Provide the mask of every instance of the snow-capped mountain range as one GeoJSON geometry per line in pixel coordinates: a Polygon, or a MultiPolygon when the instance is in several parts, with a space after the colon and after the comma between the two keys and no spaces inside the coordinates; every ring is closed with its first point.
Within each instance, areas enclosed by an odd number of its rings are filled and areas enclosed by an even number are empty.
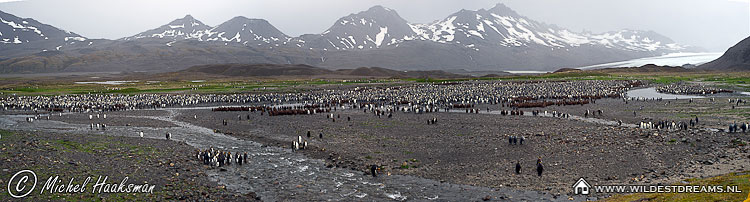
{"type": "Polygon", "coordinates": [[[215,27],[208,26],[200,21],[195,19],[190,14],[182,18],[177,19],[161,27],[146,31],[133,36],[123,38],[119,40],[128,41],[142,39],[162,39],[174,41],[183,40],[193,40],[211,42],[211,41],[240,43],[246,45],[252,45],[275,44],[288,42],[291,38],[274,27],[268,21],[261,19],[251,19],[241,16],[235,17],[215,27]]]}
{"type": "Polygon", "coordinates": [[[415,32],[419,34],[420,38],[441,43],[463,44],[469,48],[474,47],[476,43],[487,43],[505,47],[542,46],[554,49],[567,49],[582,46],[599,46],[630,51],[678,51],[686,49],[667,38],[651,31],[624,30],[600,34],[578,33],[552,25],[537,22],[520,15],[502,4],[498,4],[494,8],[487,10],[482,9],[477,11],[462,10],[442,20],[429,24],[410,24],[415,32]]]}
{"type": "Polygon", "coordinates": [[[676,43],[670,39],[652,31],[622,30],[598,34],[586,33],[579,33],[555,26],[538,22],[520,15],[502,4],[498,4],[489,10],[482,9],[477,11],[463,10],[453,14],[444,19],[425,24],[410,23],[400,17],[396,11],[380,6],[375,6],[367,10],[341,18],[335,22],[333,26],[321,34],[308,34],[293,38],[286,35],[264,20],[236,17],[216,27],[210,27],[188,15],[163,26],[120,40],[133,40],[145,38],[156,38],[160,39],[232,42],[248,45],[284,45],[291,44],[301,47],[325,50],[358,50],[382,48],[396,46],[405,41],[429,41],[446,44],[457,44],[478,51],[477,44],[481,43],[507,47],[539,46],[562,50],[583,46],[597,46],[628,51],[637,51],[667,53],[683,50],[687,48],[676,43]]]}
{"type": "Polygon", "coordinates": [[[320,46],[314,47],[339,50],[379,48],[385,46],[394,46],[405,41],[417,40],[451,44],[460,44],[466,47],[475,49],[477,43],[483,43],[506,47],[543,46],[555,49],[567,49],[582,46],[595,46],[632,51],[667,52],[683,50],[687,48],[677,44],[668,38],[651,31],[624,30],[600,34],[578,33],[552,25],[548,25],[534,21],[518,14],[502,4],[498,4],[493,8],[488,10],[482,9],[477,11],[463,10],[449,16],[445,19],[426,24],[409,23],[399,17],[395,11],[379,6],[375,6],[368,10],[339,19],[331,28],[319,36],[327,40],[330,46],[320,46]]]}
{"type": "MultiPolygon", "coordinates": [[[[657,56],[670,53],[695,51],[696,47],[680,45],[668,38],[652,31],[624,30],[596,34],[575,32],[564,28],[535,21],[519,14],[501,3],[490,9],[461,10],[443,19],[428,23],[411,23],[400,17],[396,11],[380,6],[375,6],[367,10],[340,18],[330,28],[319,34],[307,34],[296,37],[288,36],[263,19],[254,19],[238,16],[216,26],[207,25],[189,15],[154,29],[121,39],[98,42],[100,46],[90,46],[93,42],[89,40],[87,46],[61,46],[68,42],[84,42],[87,38],[27,19],[22,19],[0,11],[1,48],[21,47],[7,45],[43,40],[64,42],[54,46],[54,50],[63,50],[71,57],[84,57],[97,51],[126,51],[130,57],[155,57],[145,54],[131,54],[129,49],[118,48],[125,44],[137,49],[146,46],[159,53],[156,49],[163,49],[178,55],[184,53],[182,49],[172,46],[189,46],[195,48],[209,48],[221,53],[222,47],[247,48],[254,54],[251,59],[236,61],[231,57],[244,57],[216,54],[197,63],[206,63],[270,61],[280,63],[301,63],[332,68],[354,68],[362,66],[378,66],[397,69],[465,69],[488,70],[553,70],[557,68],[586,65],[645,57],[657,56]],[[84,47],[86,51],[75,51],[84,47]]],[[[31,54],[51,48],[33,46],[39,51],[27,47],[22,50],[13,50],[15,54],[25,51],[31,54]]],[[[158,60],[172,60],[162,54],[158,60]]],[[[183,63],[175,62],[170,64],[178,65],[183,63]]]]}

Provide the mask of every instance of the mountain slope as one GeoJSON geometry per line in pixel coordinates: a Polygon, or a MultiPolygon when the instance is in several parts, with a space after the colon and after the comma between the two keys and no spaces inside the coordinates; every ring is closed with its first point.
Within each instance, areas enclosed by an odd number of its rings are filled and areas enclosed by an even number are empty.
{"type": "Polygon", "coordinates": [[[45,51],[53,51],[60,50],[64,46],[86,41],[87,39],[77,34],[59,29],[30,18],[21,18],[11,14],[0,11],[0,59],[19,55],[30,54],[45,51]]]}
{"type": "Polygon", "coordinates": [[[211,35],[206,38],[206,41],[212,41],[233,42],[245,44],[255,44],[259,45],[266,44],[277,44],[286,42],[292,38],[277,29],[267,21],[262,19],[249,19],[244,17],[238,16],[227,21],[210,30],[211,35]]]}
{"type": "Polygon", "coordinates": [[[52,51],[0,60],[0,73],[41,73],[64,72],[126,72],[135,71],[164,72],[179,71],[195,65],[231,63],[242,63],[246,64],[259,63],[284,64],[309,64],[320,60],[319,53],[302,50],[298,48],[273,48],[247,47],[240,44],[231,43],[227,45],[215,43],[207,43],[195,40],[182,40],[174,42],[167,46],[160,40],[117,41],[107,40],[105,41],[95,42],[90,46],[62,51],[52,51]]]}
{"type": "Polygon", "coordinates": [[[332,74],[334,71],[302,64],[294,65],[261,64],[217,64],[215,65],[204,65],[191,67],[180,72],[190,72],[211,74],[229,76],[290,76],[294,75],[303,76],[332,74]]]}
{"type": "Polygon", "coordinates": [[[750,70],[750,37],[748,37],[726,51],[722,56],[715,60],[711,62],[702,65],[697,68],[703,69],[712,70],[742,70],[746,71],[750,70]]]}
{"type": "Polygon", "coordinates": [[[51,41],[61,40],[66,41],[73,40],[82,41],[86,39],[77,34],[65,31],[46,24],[42,23],[30,18],[20,18],[11,14],[0,11],[0,44],[20,44],[33,42],[50,40],[51,41]]]}
{"type": "Polygon", "coordinates": [[[520,15],[502,4],[498,4],[490,10],[481,9],[477,11],[462,10],[442,20],[429,24],[415,24],[411,26],[422,38],[441,43],[448,43],[463,44],[468,48],[473,48],[478,43],[487,43],[505,47],[530,47],[534,46],[566,50],[582,46],[595,46],[626,51],[637,51],[662,53],[682,50],[686,48],[676,44],[672,40],[651,31],[624,30],[600,34],[578,33],[559,27],[538,22],[520,15]]]}
{"type": "Polygon", "coordinates": [[[332,27],[322,34],[316,35],[304,35],[299,37],[306,47],[328,50],[320,66],[335,68],[353,68],[359,66],[380,66],[397,69],[437,69],[466,68],[476,70],[553,70],[562,67],[571,67],[662,55],[674,52],[695,50],[694,47],[680,46],[670,39],[652,31],[622,30],[598,34],[586,33],[578,33],[552,25],[541,23],[525,17],[502,4],[498,4],[489,10],[481,9],[476,11],[462,10],[449,16],[442,20],[424,24],[412,24],[399,17],[395,11],[379,6],[375,6],[368,10],[341,18],[332,27]],[[376,36],[387,31],[379,47],[372,36],[376,36]]]}
{"type": "Polygon", "coordinates": [[[489,10],[481,9],[476,11],[462,10],[449,16],[445,19],[425,24],[415,24],[409,23],[398,15],[395,11],[381,6],[376,6],[364,11],[341,18],[330,28],[320,35],[304,35],[300,37],[308,47],[329,50],[362,50],[394,46],[407,41],[430,41],[439,43],[458,44],[466,48],[478,51],[478,44],[485,44],[511,48],[516,47],[540,47],[566,50],[583,46],[589,46],[626,51],[649,52],[654,55],[684,50],[688,48],[675,43],[670,39],[651,31],[623,30],[599,34],[583,33],[578,33],[559,27],[538,22],[523,16],[502,4],[498,4],[489,10]]]}
{"type": "Polygon", "coordinates": [[[172,40],[177,40],[194,39],[201,40],[209,35],[210,35],[209,31],[211,27],[194,18],[190,15],[186,15],[185,17],[178,19],[174,20],[169,23],[154,29],[153,29],[128,37],[123,38],[119,40],[133,40],[145,38],[154,38],[172,40]]]}
{"type": "Polygon", "coordinates": [[[209,26],[194,18],[190,15],[186,16],[154,29],[131,36],[120,39],[121,41],[146,40],[156,40],[169,41],[164,44],[169,47],[174,41],[185,40],[193,40],[207,42],[226,42],[239,43],[245,45],[253,45],[286,44],[291,38],[277,29],[267,21],[262,19],[249,19],[241,16],[235,17],[215,27],[209,26]]]}
{"type": "Polygon", "coordinates": [[[330,50],[355,50],[379,48],[392,45],[402,41],[415,39],[416,35],[411,28],[406,20],[400,17],[396,11],[380,6],[375,6],[365,11],[340,18],[333,26],[321,34],[317,35],[304,35],[300,37],[306,46],[312,48],[330,50]]]}
{"type": "Polygon", "coordinates": [[[308,65],[300,64],[215,64],[211,65],[203,65],[195,66],[176,72],[179,74],[193,74],[197,73],[211,75],[217,75],[233,77],[263,77],[286,76],[334,76],[357,77],[399,78],[458,78],[463,76],[441,71],[399,71],[377,67],[362,67],[354,69],[342,69],[334,71],[308,65]]]}

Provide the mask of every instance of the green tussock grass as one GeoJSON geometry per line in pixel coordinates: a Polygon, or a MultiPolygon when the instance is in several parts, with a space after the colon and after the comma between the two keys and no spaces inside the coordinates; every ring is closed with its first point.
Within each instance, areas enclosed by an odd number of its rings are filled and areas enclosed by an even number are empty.
{"type": "Polygon", "coordinates": [[[602,200],[608,202],[625,202],[638,201],[661,202],[684,201],[743,201],[747,199],[750,199],[748,193],[750,193],[750,172],[743,172],[741,173],[732,173],[725,175],[702,179],[690,179],[686,180],[687,184],[677,184],[680,185],[700,185],[723,186],[738,186],[738,190],[742,190],[742,193],[647,193],[643,193],[623,195],[618,195],[602,200]]]}
{"type": "MultiPolygon", "coordinates": [[[[11,198],[7,190],[0,192],[0,201],[132,201],[145,201],[164,200],[174,195],[174,190],[190,190],[196,188],[193,183],[176,181],[167,186],[163,184],[148,183],[156,186],[152,194],[114,193],[92,193],[92,182],[86,188],[86,193],[48,193],[40,194],[41,187],[48,178],[58,174],[62,179],[75,178],[73,184],[81,184],[85,177],[91,177],[95,182],[98,176],[110,176],[108,183],[116,183],[119,177],[109,174],[101,166],[83,164],[79,164],[73,169],[69,169],[64,166],[51,166],[33,162],[22,168],[10,168],[11,172],[0,172],[0,179],[9,180],[16,170],[26,169],[33,170],[38,176],[38,182],[35,190],[29,195],[21,200],[11,198]]],[[[160,151],[150,145],[135,145],[118,140],[114,137],[97,136],[80,141],[74,141],[63,139],[50,138],[35,136],[33,140],[29,140],[25,132],[0,130],[1,140],[3,150],[0,154],[1,159],[7,159],[13,156],[19,155],[14,148],[25,147],[38,151],[47,151],[63,155],[57,155],[53,160],[62,163],[76,161],[69,156],[84,155],[102,155],[107,152],[107,158],[114,158],[135,164],[145,165],[144,161],[150,157],[157,159],[161,156],[170,155],[164,151],[160,151]],[[25,141],[33,141],[36,146],[24,145],[25,141]],[[104,151],[122,151],[120,152],[108,152],[104,151]]],[[[199,187],[200,191],[212,190],[217,193],[221,191],[216,187],[199,187]]],[[[131,178],[131,183],[140,183],[131,178]]],[[[132,174],[122,173],[127,176],[132,174]]],[[[9,181],[4,181],[6,186],[9,181]]]]}
{"type": "Polygon", "coordinates": [[[315,79],[281,80],[259,80],[255,81],[241,80],[208,80],[204,82],[178,81],[163,81],[155,82],[141,81],[117,85],[85,84],[78,84],[71,82],[37,82],[28,79],[17,82],[0,86],[0,92],[6,94],[31,95],[89,94],[132,94],[155,93],[223,93],[263,92],[272,91],[293,91],[312,86],[331,85],[363,84],[370,83],[388,84],[392,85],[400,83],[430,83],[476,81],[486,81],[509,80],[513,81],[536,80],[643,80],[659,84],[668,84],[680,82],[706,82],[726,88],[750,90],[750,73],[722,73],[672,72],[650,73],[583,71],[581,72],[568,72],[531,75],[512,75],[493,77],[476,77],[441,79],[437,78],[379,79],[315,79]]]}
{"type": "Polygon", "coordinates": [[[357,84],[364,83],[388,83],[400,81],[396,79],[370,79],[350,80],[342,79],[338,80],[320,79],[314,79],[310,80],[281,80],[259,81],[208,81],[202,82],[180,81],[165,81],[153,82],[141,81],[117,85],[92,84],[60,83],[33,83],[31,82],[0,86],[0,93],[6,94],[27,95],[43,95],[82,94],[139,94],[162,93],[177,93],[181,92],[190,93],[237,93],[261,91],[282,91],[301,86],[332,85],[357,84]]]}

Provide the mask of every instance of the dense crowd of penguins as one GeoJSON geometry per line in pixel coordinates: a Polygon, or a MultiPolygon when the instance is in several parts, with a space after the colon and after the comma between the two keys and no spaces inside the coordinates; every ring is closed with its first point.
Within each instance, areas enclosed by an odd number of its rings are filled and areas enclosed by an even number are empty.
{"type": "Polygon", "coordinates": [[[145,94],[131,95],[109,94],[88,94],[45,96],[6,96],[0,97],[0,109],[8,109],[64,112],[110,111],[157,108],[191,106],[209,103],[264,104],[300,103],[312,105],[351,103],[372,103],[380,105],[402,105],[409,103],[414,107],[404,110],[425,111],[427,107],[434,110],[460,105],[485,104],[502,104],[523,107],[521,103],[542,101],[556,104],[575,103],[605,97],[619,97],[630,88],[641,85],[639,81],[590,81],[518,81],[498,82],[494,81],[480,82],[445,83],[423,83],[400,86],[378,86],[360,87],[343,90],[322,90],[299,93],[224,94],[145,94]]]}
{"type": "Polygon", "coordinates": [[[241,153],[237,152],[233,154],[231,151],[224,151],[210,147],[209,149],[201,150],[196,150],[195,153],[197,160],[203,162],[204,165],[208,165],[214,167],[222,167],[234,164],[241,166],[245,164],[249,163],[248,156],[247,152],[241,153]]]}
{"type": "Polygon", "coordinates": [[[731,90],[718,88],[709,86],[693,84],[690,84],[682,82],[678,82],[678,83],[666,85],[663,85],[656,87],[656,91],[662,93],[677,94],[700,95],[707,95],[719,93],[732,93],[733,91],[731,90]]]}
{"type": "MultiPolygon", "coordinates": [[[[640,121],[637,126],[638,128],[643,129],[663,130],[667,131],[688,130],[695,127],[699,124],[700,119],[696,116],[686,120],[670,120],[648,121],[640,121]]],[[[733,122],[726,127],[717,129],[720,131],[731,133],[744,133],[750,131],[750,123],[746,122],[733,122]]],[[[661,98],[644,98],[631,97],[627,98],[623,98],[623,100],[626,104],[630,101],[656,101],[661,102],[665,100],[661,98]]],[[[728,102],[732,104],[730,108],[734,109],[738,106],[747,104],[746,100],[735,98],[737,99],[727,98],[728,102]]],[[[717,102],[716,97],[711,97],[705,100],[709,102],[717,102]]],[[[688,103],[693,103],[694,99],[688,99],[688,103]]],[[[668,101],[663,104],[668,105],[672,102],[668,101]]],[[[636,111],[633,111],[633,116],[637,115],[636,111]]],[[[642,105],[640,110],[643,110],[642,105]]]]}

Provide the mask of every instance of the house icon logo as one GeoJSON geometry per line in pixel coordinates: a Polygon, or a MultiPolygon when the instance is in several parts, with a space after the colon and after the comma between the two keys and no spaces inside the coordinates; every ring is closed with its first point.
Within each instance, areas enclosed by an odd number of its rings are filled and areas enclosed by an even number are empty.
{"type": "Polygon", "coordinates": [[[573,189],[574,187],[574,194],[579,195],[589,195],[591,186],[583,179],[585,178],[581,178],[574,184],[573,189]]]}

